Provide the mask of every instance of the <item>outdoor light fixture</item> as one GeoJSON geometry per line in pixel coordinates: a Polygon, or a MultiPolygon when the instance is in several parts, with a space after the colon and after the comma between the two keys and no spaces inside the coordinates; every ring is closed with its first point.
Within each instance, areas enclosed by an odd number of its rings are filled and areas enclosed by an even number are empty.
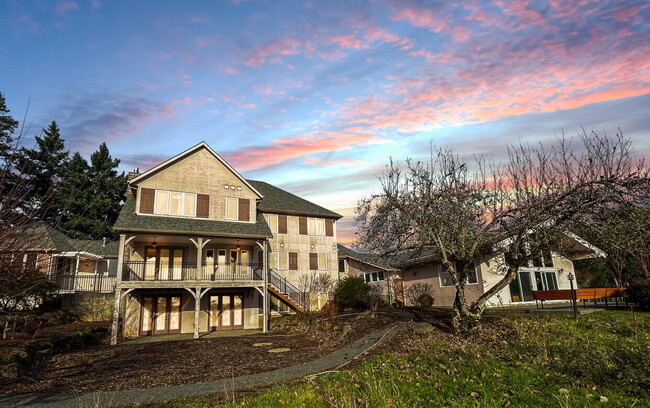
{"type": "Polygon", "coordinates": [[[153,242],[151,244],[152,247],[155,248],[157,247],[156,236],[154,236],[153,242]]]}
{"type": "Polygon", "coordinates": [[[239,244],[239,240],[237,240],[236,250],[239,251],[240,251],[241,248],[239,244]]]}

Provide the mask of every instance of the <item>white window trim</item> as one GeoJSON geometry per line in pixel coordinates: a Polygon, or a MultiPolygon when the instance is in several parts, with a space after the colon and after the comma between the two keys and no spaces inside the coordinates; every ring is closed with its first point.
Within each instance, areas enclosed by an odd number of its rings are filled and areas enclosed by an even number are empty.
{"type": "Polygon", "coordinates": [[[317,258],[318,269],[316,269],[320,271],[327,270],[328,268],[328,261],[329,263],[328,254],[326,253],[318,253],[317,258]],[[324,269],[322,266],[321,268],[320,260],[320,256],[323,255],[324,255],[325,261],[324,269]]]}
{"type": "Polygon", "coordinates": [[[324,218],[310,217],[308,217],[307,220],[307,227],[308,235],[313,236],[326,236],[326,223],[324,218]],[[310,220],[322,220],[323,224],[323,232],[322,234],[310,233],[309,230],[310,220]]]}
{"type": "MultiPolygon", "coordinates": [[[[442,264],[439,264],[438,269],[439,287],[443,288],[444,287],[454,287],[453,280],[451,285],[443,285],[442,283],[441,274],[443,266],[442,264]]],[[[471,286],[478,285],[479,283],[477,267],[474,267],[474,273],[476,277],[476,282],[474,283],[470,283],[468,278],[466,279],[465,286],[471,286]]]]}
{"type": "Polygon", "coordinates": [[[275,265],[271,265],[272,268],[278,270],[289,270],[290,265],[289,264],[289,252],[283,251],[281,252],[272,252],[277,255],[276,256],[276,263],[275,265]],[[281,268],[280,265],[281,265],[280,258],[283,254],[287,255],[286,256],[287,262],[287,268],[281,268]]]}
{"type": "Polygon", "coordinates": [[[370,272],[364,273],[364,280],[368,283],[372,283],[381,282],[386,280],[386,276],[385,271],[373,271],[375,272],[370,272]],[[377,280],[373,280],[372,274],[376,274],[377,278],[377,280]],[[380,272],[381,273],[383,274],[383,278],[381,280],[379,277],[380,272]],[[366,276],[370,278],[366,278],[366,277],[366,276]]]}
{"type": "Polygon", "coordinates": [[[266,214],[267,216],[267,222],[272,233],[276,234],[279,233],[279,218],[278,214],[266,214]],[[271,223],[270,221],[271,217],[275,217],[276,221],[276,230],[271,229],[271,223]]]}
{"type": "Polygon", "coordinates": [[[192,193],[176,191],[168,190],[162,190],[156,189],[154,195],[154,205],[153,214],[158,215],[167,215],[175,217],[191,217],[195,218],[197,213],[197,209],[198,193],[192,193]],[[171,198],[171,193],[177,193],[181,194],[181,205],[180,203],[181,213],[185,208],[185,199],[186,195],[190,195],[194,196],[194,203],[193,214],[189,215],[181,214],[170,214],[171,198]],[[167,208],[166,212],[162,213],[157,211],[157,200],[159,193],[165,193],[168,195],[167,202],[167,208]]]}
{"type": "Polygon", "coordinates": [[[225,212],[224,217],[225,220],[234,220],[238,221],[239,219],[239,198],[233,197],[225,197],[225,204],[224,208],[225,212]],[[229,200],[235,200],[236,204],[236,217],[234,218],[228,218],[228,204],[229,200]]]}

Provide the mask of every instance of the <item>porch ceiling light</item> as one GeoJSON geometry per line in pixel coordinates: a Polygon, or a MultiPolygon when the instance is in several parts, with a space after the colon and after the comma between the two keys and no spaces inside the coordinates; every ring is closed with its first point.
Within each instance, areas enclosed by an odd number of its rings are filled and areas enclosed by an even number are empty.
{"type": "Polygon", "coordinates": [[[236,250],[239,251],[241,248],[239,244],[239,240],[237,240],[236,250]]]}
{"type": "Polygon", "coordinates": [[[152,247],[155,248],[157,247],[156,236],[154,236],[153,242],[151,244],[152,247]]]}

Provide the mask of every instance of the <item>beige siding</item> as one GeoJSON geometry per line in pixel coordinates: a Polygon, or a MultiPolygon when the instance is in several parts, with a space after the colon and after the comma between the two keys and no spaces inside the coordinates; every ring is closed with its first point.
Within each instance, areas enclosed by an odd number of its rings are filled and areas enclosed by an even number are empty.
{"type": "MultiPolygon", "coordinates": [[[[146,188],[203,194],[210,195],[210,219],[225,220],[225,197],[245,198],[250,200],[250,222],[256,222],[256,203],[257,195],[250,189],[226,167],[222,164],[210,153],[206,149],[201,149],[160,171],[138,184],[138,189],[146,188]],[[235,186],[235,190],[225,189],[223,185],[235,186]],[[237,188],[241,186],[241,191],[237,188]]],[[[136,211],[139,211],[139,199],[136,205],[136,211]]]]}
{"type": "MultiPolygon", "coordinates": [[[[417,283],[428,283],[432,287],[434,302],[434,306],[452,306],[455,297],[456,291],[454,286],[441,287],[439,277],[439,262],[434,262],[413,266],[405,269],[403,275],[404,293],[407,294],[410,286],[417,283]]],[[[483,292],[483,285],[480,270],[477,271],[478,284],[466,285],[465,290],[466,299],[470,303],[476,300],[483,292]]],[[[405,304],[409,305],[408,297],[405,294],[405,304]]]]}
{"type": "Polygon", "coordinates": [[[270,243],[272,252],[294,252],[298,254],[298,270],[276,270],[280,275],[284,276],[294,285],[298,286],[302,275],[313,273],[309,268],[309,253],[323,253],[327,254],[327,270],[315,271],[326,273],[331,276],[335,283],[338,278],[338,253],[336,249],[337,240],[336,233],[336,222],[334,222],[333,228],[334,236],[330,237],[326,236],[299,235],[299,216],[287,215],[287,234],[274,233],[270,243]]]}

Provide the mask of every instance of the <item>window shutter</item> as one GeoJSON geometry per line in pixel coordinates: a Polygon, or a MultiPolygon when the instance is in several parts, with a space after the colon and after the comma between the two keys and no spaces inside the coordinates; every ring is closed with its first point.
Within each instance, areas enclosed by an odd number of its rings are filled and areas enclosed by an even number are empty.
{"type": "Polygon", "coordinates": [[[197,194],[197,207],[196,216],[200,218],[208,218],[209,216],[209,195],[201,194],[197,194]]]}
{"type": "Polygon", "coordinates": [[[318,254],[316,253],[311,253],[309,254],[310,270],[318,270],[318,254]]]}
{"type": "Polygon", "coordinates": [[[306,235],[308,234],[307,223],[307,218],[305,217],[299,217],[299,234],[302,235],[306,235]]]}
{"type": "Polygon", "coordinates": [[[326,236],[334,237],[333,236],[333,220],[331,219],[325,219],[325,224],[326,236]]]}
{"type": "Polygon", "coordinates": [[[283,214],[279,214],[278,217],[278,233],[287,233],[287,215],[283,214]]]}
{"type": "Polygon", "coordinates": [[[154,207],[155,191],[154,189],[142,188],[140,191],[140,205],[139,212],[145,214],[153,214],[154,207]]]}
{"type": "Polygon", "coordinates": [[[250,200],[241,198],[239,200],[239,217],[238,217],[240,221],[249,221],[250,219],[250,200]]]}
{"type": "Polygon", "coordinates": [[[298,268],[298,254],[293,252],[289,252],[289,270],[297,270],[298,268]]]}

